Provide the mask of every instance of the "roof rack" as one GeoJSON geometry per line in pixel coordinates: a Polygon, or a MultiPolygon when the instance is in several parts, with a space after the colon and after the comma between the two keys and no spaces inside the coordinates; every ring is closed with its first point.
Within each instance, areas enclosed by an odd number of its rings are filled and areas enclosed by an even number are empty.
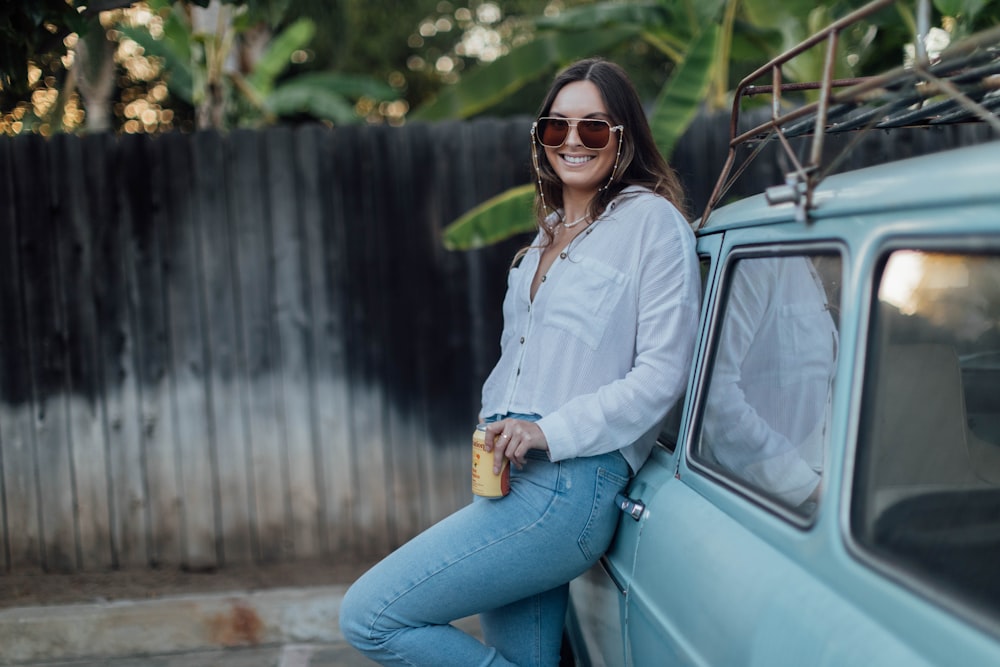
{"type": "Polygon", "coordinates": [[[833,169],[850,147],[820,173],[825,134],[864,130],[930,126],[979,121],[989,123],[1000,135],[1000,28],[989,30],[952,46],[933,59],[921,51],[912,65],[902,66],[879,76],[850,79],[832,79],[839,34],[855,23],[891,5],[896,0],[876,0],[847,15],[771,61],[743,79],[735,91],[731,118],[728,156],[698,226],[704,225],[714,207],[767,144],[777,139],[794,166],[784,185],[768,188],[766,195],[771,203],[795,202],[798,219],[807,221],[815,187],[833,169]],[[782,83],[782,68],[796,56],[825,41],[827,45],[822,82],[790,83],[782,83]],[[739,133],[740,104],[743,97],[771,94],[771,116],[769,120],[745,132],[739,133]],[[789,110],[782,109],[782,92],[820,90],[818,101],[789,110]],[[788,139],[812,135],[808,161],[800,161],[788,139]],[[735,170],[737,148],[754,147],[735,170]],[[770,74],[771,84],[753,85],[770,74]]]}

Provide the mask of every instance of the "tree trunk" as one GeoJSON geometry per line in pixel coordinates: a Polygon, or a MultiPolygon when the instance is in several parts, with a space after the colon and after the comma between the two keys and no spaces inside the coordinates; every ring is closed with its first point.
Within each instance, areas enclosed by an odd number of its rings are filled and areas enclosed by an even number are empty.
{"type": "Polygon", "coordinates": [[[206,8],[192,6],[190,15],[193,35],[200,38],[204,46],[205,72],[205,88],[199,100],[196,91],[196,122],[198,129],[223,129],[225,125],[225,116],[227,97],[225,90],[225,72],[234,69],[232,46],[235,38],[232,9],[218,0],[212,0],[206,8]]]}
{"type": "Polygon", "coordinates": [[[74,66],[77,87],[83,99],[86,115],[85,131],[89,133],[105,132],[111,130],[111,100],[115,89],[114,44],[107,38],[106,33],[97,16],[90,18],[91,25],[84,36],[77,42],[74,66]]]}

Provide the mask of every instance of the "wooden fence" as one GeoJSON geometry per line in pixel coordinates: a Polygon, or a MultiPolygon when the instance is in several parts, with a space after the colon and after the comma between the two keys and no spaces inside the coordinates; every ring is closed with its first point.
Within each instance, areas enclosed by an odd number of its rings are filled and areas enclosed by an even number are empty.
{"type": "MultiPolygon", "coordinates": [[[[71,571],[162,566],[202,568],[318,557],[354,557],[384,553],[468,500],[468,444],[477,409],[479,387],[497,354],[506,264],[523,238],[471,253],[446,252],[439,241],[442,226],[487,197],[530,179],[526,119],[386,127],[276,129],[160,136],[20,137],[0,143],[0,571],[71,571]]],[[[695,211],[703,206],[725,152],[728,115],[698,119],[673,158],[688,186],[695,211]]],[[[957,133],[942,132],[915,141],[875,134],[845,167],[867,162],[866,153],[926,152],[956,142],[957,133]]],[[[780,161],[765,156],[739,195],[781,181],[780,161]]]]}

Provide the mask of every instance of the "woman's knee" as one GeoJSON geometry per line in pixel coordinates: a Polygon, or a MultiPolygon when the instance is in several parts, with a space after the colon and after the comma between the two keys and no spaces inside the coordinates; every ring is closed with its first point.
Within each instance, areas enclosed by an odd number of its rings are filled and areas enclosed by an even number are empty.
{"type": "Polygon", "coordinates": [[[374,632],[374,621],[373,598],[360,591],[358,586],[354,585],[349,588],[342,599],[339,611],[339,624],[342,635],[352,645],[359,648],[373,640],[374,632]]]}

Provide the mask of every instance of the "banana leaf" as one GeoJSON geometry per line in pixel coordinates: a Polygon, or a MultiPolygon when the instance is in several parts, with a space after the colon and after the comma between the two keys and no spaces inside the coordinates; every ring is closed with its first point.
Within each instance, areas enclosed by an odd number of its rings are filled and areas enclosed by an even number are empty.
{"type": "Polygon", "coordinates": [[[349,98],[367,97],[381,101],[394,99],[398,97],[397,91],[389,85],[371,77],[365,76],[345,74],[334,72],[324,71],[320,72],[312,72],[298,75],[286,82],[289,84],[293,82],[300,86],[314,87],[334,92],[349,98]]]}
{"type": "Polygon", "coordinates": [[[659,149],[664,156],[670,156],[676,143],[687,129],[704,101],[712,79],[720,33],[719,25],[711,24],[691,44],[684,60],[677,67],[658,97],[650,121],[653,135],[659,149]]]}
{"type": "Polygon", "coordinates": [[[296,79],[277,87],[264,101],[264,106],[267,111],[276,116],[289,116],[297,114],[307,114],[318,119],[329,120],[338,125],[353,124],[360,120],[351,102],[342,95],[330,89],[309,85],[304,85],[296,79]]]}
{"type": "Polygon", "coordinates": [[[443,235],[444,247],[450,250],[467,250],[480,248],[535,229],[535,220],[533,212],[534,184],[528,184],[512,188],[490,199],[471,210],[445,228],[443,235]]]}
{"type": "Polygon", "coordinates": [[[356,123],[360,120],[350,99],[364,96],[379,100],[396,99],[396,91],[390,86],[368,77],[345,75],[329,72],[318,72],[300,75],[282,83],[265,99],[264,106],[269,113],[279,116],[305,113],[319,119],[329,120],[339,125],[356,123]]]}
{"type": "Polygon", "coordinates": [[[567,30],[590,30],[603,27],[615,27],[630,25],[648,30],[655,26],[669,28],[675,21],[674,5],[662,2],[653,2],[629,4],[623,4],[619,2],[602,2],[594,5],[569,8],[554,16],[537,19],[534,24],[540,29],[567,30]]]}
{"type": "Polygon", "coordinates": [[[274,88],[275,82],[280,75],[289,65],[292,54],[296,51],[305,48],[313,38],[316,30],[315,24],[311,19],[301,18],[274,37],[247,79],[248,83],[263,96],[267,96],[274,88]]]}
{"type": "Polygon", "coordinates": [[[443,89],[437,97],[410,114],[409,119],[428,121],[468,118],[486,110],[523,86],[549,73],[554,69],[578,59],[597,54],[639,34],[638,28],[619,28],[566,33],[551,33],[541,34],[531,41],[512,50],[509,54],[464,75],[459,83],[443,89]]]}

